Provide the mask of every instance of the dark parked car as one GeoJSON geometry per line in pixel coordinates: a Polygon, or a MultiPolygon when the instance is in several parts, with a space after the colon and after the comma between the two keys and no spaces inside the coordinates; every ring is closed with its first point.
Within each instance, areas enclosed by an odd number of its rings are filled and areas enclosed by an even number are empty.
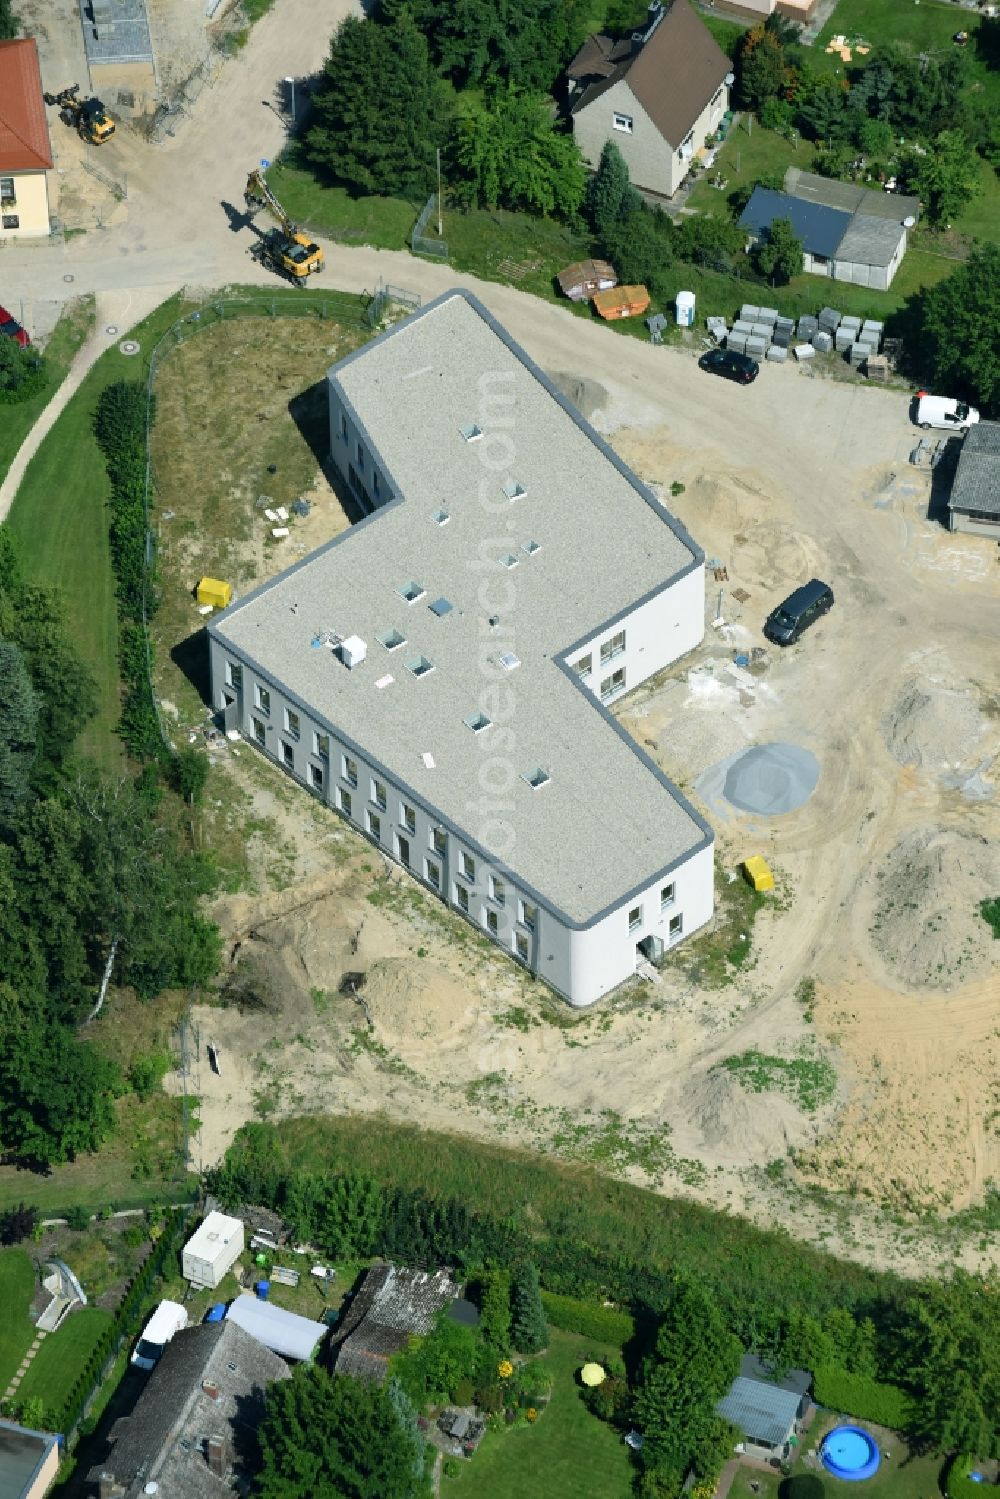
{"type": "Polygon", "coordinates": [[[12,338],[23,348],[29,347],[31,341],[27,331],[13,317],[8,310],[0,305],[0,334],[12,338]]]}
{"type": "Polygon", "coordinates": [[[699,365],[702,369],[739,383],[748,384],[755,380],[759,372],[759,363],[747,355],[734,351],[715,348],[700,357],[699,365]]]}
{"type": "Polygon", "coordinates": [[[813,579],[795,591],[769,615],[764,625],[764,635],[776,644],[784,646],[795,643],[804,631],[833,606],[834,596],[830,586],[817,579],[813,579]]]}

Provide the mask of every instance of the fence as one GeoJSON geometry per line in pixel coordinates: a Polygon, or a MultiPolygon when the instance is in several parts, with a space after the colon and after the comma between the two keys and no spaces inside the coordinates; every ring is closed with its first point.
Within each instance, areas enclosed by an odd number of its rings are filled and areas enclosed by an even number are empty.
{"type": "Polygon", "coordinates": [[[389,305],[395,304],[414,311],[421,306],[421,298],[418,293],[382,282],[381,277],[365,309],[365,319],[369,327],[374,329],[380,326],[389,305]]]}
{"type": "Polygon", "coordinates": [[[447,260],[449,256],[449,249],[446,240],[428,237],[424,232],[430,219],[438,204],[437,194],[432,194],[428,199],[415,224],[410,241],[413,252],[433,258],[447,260]]]}
{"type": "Polygon", "coordinates": [[[120,181],[85,157],[80,161],[84,169],[107,188],[118,201],[128,200],[127,185],[127,175],[123,174],[123,180],[120,181]]]}

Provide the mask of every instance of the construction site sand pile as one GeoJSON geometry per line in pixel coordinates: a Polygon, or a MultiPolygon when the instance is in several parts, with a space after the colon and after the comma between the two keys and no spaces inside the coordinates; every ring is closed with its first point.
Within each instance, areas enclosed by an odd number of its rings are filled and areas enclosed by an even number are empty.
{"type": "Polygon", "coordinates": [[[883,716],[882,729],[887,749],[899,763],[933,771],[958,768],[976,763],[983,746],[984,735],[988,726],[972,693],[926,681],[912,680],[905,685],[893,707],[883,716]]]}
{"type": "Polygon", "coordinates": [[[1000,949],[980,911],[982,901],[1000,895],[1000,844],[973,833],[925,827],[912,830],[894,848],[876,875],[871,930],[873,944],[895,978],[909,989],[949,990],[968,980],[986,976],[997,963],[1000,949]]]}
{"type": "MultiPolygon", "coordinates": [[[[813,1141],[816,1128],[798,1110],[792,1100],[772,1092],[756,1094],[747,1091],[732,1073],[712,1072],[692,1083],[685,1092],[682,1105],[686,1124],[701,1147],[710,1151],[720,1163],[734,1165],[761,1164],[785,1156],[789,1147],[813,1141]]],[[[678,1139],[685,1125],[679,1124],[678,1139]]]]}
{"type": "Polygon", "coordinates": [[[432,1037],[438,1038],[455,1028],[468,1023],[473,996],[465,985],[439,966],[421,961],[418,966],[411,957],[381,958],[368,968],[361,993],[378,1039],[391,1046],[432,1037]]]}
{"type": "Polygon", "coordinates": [[[764,522],[753,526],[739,537],[733,537],[733,571],[743,580],[770,589],[803,582],[814,576],[822,576],[825,570],[819,549],[811,538],[782,522],[764,522]]]}

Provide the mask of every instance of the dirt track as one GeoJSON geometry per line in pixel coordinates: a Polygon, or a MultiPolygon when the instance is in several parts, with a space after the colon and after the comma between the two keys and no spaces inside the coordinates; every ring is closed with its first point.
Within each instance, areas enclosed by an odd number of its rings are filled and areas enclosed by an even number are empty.
{"type": "MultiPolygon", "coordinates": [[[[786,739],[811,749],[821,763],[819,788],[805,807],[779,820],[715,817],[725,863],[760,849],[775,858],[790,905],[761,924],[757,963],[734,988],[704,996],[668,976],[646,1005],[594,1017],[581,1032],[495,1023],[501,1012],[532,1003],[506,966],[480,960],[431,925],[365,904],[363,871],[345,864],[333,819],[322,833],[342,861],[325,869],[310,804],[274,807],[329,888],[324,900],[284,923],[285,937],[268,956],[284,979],[285,1006],[275,1019],[245,1021],[233,1010],[201,1017],[219,1030],[230,1066],[218,1081],[202,1074],[204,1159],[212,1159],[252,1110],[269,1035],[287,1048],[273,1075],[296,1076],[301,1108],[386,1108],[408,1118],[538,1143],[554,1133],[558,1111],[615,1108],[641,1136],[670,1125],[676,1155],[704,1163],[699,1194],[818,1233],[823,1220],[753,1174],[794,1147],[800,1178],[902,1205],[963,1206],[1000,1168],[992,1095],[1000,988],[989,946],[935,960],[920,986],[900,978],[903,953],[925,951],[927,908],[888,912],[884,890],[903,878],[899,844],[917,828],[947,832],[937,869],[965,869],[975,839],[996,839],[996,704],[1000,696],[1000,569],[989,543],[952,537],[927,518],[927,482],[905,465],[914,434],[901,396],[827,381],[797,368],[768,368],[748,391],[698,375],[690,353],[641,344],[519,293],[388,252],[333,247],[326,283],[358,291],[382,276],[429,296],[455,283],[472,287],[546,370],[584,376],[599,390],[595,419],[644,478],[687,486],[672,505],[707,551],[727,564],[726,633],[709,629],[705,649],[654,691],[635,694],[622,717],[690,793],[703,770],[744,744],[786,739]],[[815,1125],[779,1097],[746,1093],[707,1069],[751,1045],[786,1055],[813,1038],[835,1058],[842,1083],[837,1107],[815,1125]],[[835,585],[837,608],[797,650],[773,658],[763,677],[731,676],[733,649],[758,643],[762,615],[791,585],[815,572],[835,585]],[[342,881],[367,921],[367,968],[376,970],[378,1054],[352,1043],[353,1008],[316,1012],[308,991],[334,989],[344,968],[356,967],[342,881]],[[944,754],[922,719],[885,725],[912,683],[937,680],[962,693],[961,723],[983,720],[982,734],[944,754]],[[815,1024],[807,1028],[793,993],[804,976],[818,980],[815,1024]],[[501,1092],[469,1101],[468,1085],[501,1072],[501,1092]]],[[[281,0],[167,147],[154,149],[121,131],[106,163],[129,174],[128,218],[65,245],[5,250],[5,278],[29,304],[91,290],[135,294],[144,306],[156,292],[259,278],[219,200],[238,204],[247,166],[279,150],[284,127],[269,105],[282,76],[315,70],[344,4],[281,0]]],[[[966,921],[973,888],[938,879],[943,926],[966,921]]],[[[860,1213],[847,1251],[878,1258],[899,1249],[871,1238],[860,1213]]],[[[261,911],[224,910],[230,925],[254,926],[261,911]]]]}

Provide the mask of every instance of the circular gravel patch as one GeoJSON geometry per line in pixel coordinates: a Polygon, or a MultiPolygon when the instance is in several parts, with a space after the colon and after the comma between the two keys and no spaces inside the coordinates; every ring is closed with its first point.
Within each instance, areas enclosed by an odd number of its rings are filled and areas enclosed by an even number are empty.
{"type": "Polygon", "coordinates": [[[725,800],[740,810],[764,816],[781,815],[795,810],[808,800],[815,788],[819,777],[819,764],[811,752],[791,744],[776,743],[751,748],[743,753],[729,766],[722,789],[725,800]]]}

